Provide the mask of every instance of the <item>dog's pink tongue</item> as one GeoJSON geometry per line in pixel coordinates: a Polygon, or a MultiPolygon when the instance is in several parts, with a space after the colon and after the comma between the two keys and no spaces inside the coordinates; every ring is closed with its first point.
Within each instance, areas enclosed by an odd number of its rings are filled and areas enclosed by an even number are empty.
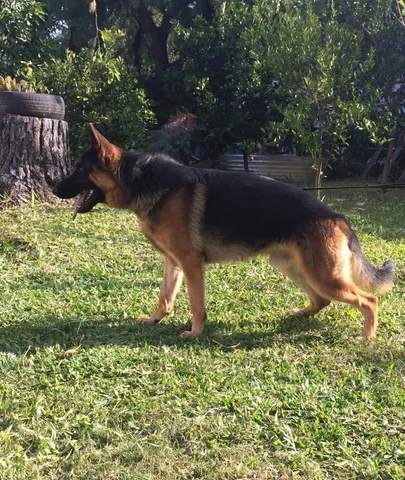
{"type": "Polygon", "coordinates": [[[79,211],[81,206],[83,205],[87,192],[88,191],[85,191],[79,196],[76,202],[72,218],[72,221],[74,221],[79,211]]]}

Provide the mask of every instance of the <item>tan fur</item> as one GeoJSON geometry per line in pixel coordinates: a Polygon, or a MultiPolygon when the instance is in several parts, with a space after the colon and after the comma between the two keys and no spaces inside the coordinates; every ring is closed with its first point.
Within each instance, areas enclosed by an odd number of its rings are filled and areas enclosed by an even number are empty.
{"type": "MultiPolygon", "coordinates": [[[[141,229],[147,238],[164,254],[175,259],[178,264],[181,258],[192,252],[193,248],[192,236],[190,234],[190,220],[189,216],[190,206],[184,190],[178,190],[171,194],[167,195],[160,208],[159,217],[154,224],[149,220],[148,216],[137,212],[141,229]]],[[[194,252],[198,252],[197,247],[194,252]]]]}
{"type": "MultiPolygon", "coordinates": [[[[206,319],[205,300],[205,287],[204,283],[205,271],[204,260],[197,245],[201,242],[192,226],[191,213],[198,205],[198,201],[190,204],[186,191],[178,190],[167,197],[162,205],[158,223],[154,225],[143,216],[138,214],[141,228],[144,234],[159,251],[184,273],[186,281],[190,304],[193,316],[191,332],[184,332],[188,336],[197,336],[202,333],[206,319]]],[[[158,306],[157,312],[146,322],[148,323],[162,314],[162,308],[158,306]]],[[[174,295],[164,295],[171,305],[174,300],[174,295]]],[[[166,291],[165,280],[164,276],[161,289],[166,291]]],[[[175,280],[171,280],[172,289],[175,280]]]]}
{"type": "Polygon", "coordinates": [[[306,244],[309,248],[303,249],[297,244],[293,243],[285,247],[284,256],[277,255],[276,266],[308,294],[311,305],[295,313],[308,314],[314,314],[329,304],[331,300],[336,300],[351,304],[363,314],[364,318],[363,337],[368,338],[376,334],[378,303],[377,298],[364,292],[352,282],[351,261],[352,255],[348,247],[347,238],[338,224],[328,220],[319,223],[318,234],[311,237],[306,244]]]}
{"type": "Polygon", "coordinates": [[[98,154],[99,158],[105,166],[109,171],[113,172],[114,175],[117,175],[121,159],[122,149],[112,144],[99,132],[95,128],[93,124],[90,124],[90,136],[93,144],[98,150],[98,154]]]}
{"type": "Polygon", "coordinates": [[[195,248],[199,249],[201,251],[203,247],[203,241],[200,233],[205,209],[206,191],[206,187],[202,185],[197,185],[196,189],[195,189],[189,213],[189,218],[190,226],[189,231],[190,237],[195,248]]]}
{"type": "Polygon", "coordinates": [[[91,180],[104,192],[105,196],[105,203],[112,208],[117,208],[121,209],[128,208],[129,203],[126,194],[124,190],[119,184],[115,177],[111,171],[102,171],[95,169],[89,176],[90,180],[91,180]]]}
{"type": "Polygon", "coordinates": [[[167,257],[164,257],[164,275],[161,287],[158,305],[156,311],[149,318],[141,319],[145,324],[156,324],[163,318],[171,313],[173,309],[175,299],[182,283],[183,273],[180,267],[167,257]]]}

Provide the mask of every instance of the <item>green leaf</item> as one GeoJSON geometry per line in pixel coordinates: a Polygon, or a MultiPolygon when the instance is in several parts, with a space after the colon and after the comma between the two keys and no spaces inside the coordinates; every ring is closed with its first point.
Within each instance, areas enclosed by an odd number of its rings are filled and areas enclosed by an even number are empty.
{"type": "Polygon", "coordinates": [[[106,43],[110,42],[114,39],[113,38],[109,30],[101,30],[101,34],[102,40],[106,43]]]}

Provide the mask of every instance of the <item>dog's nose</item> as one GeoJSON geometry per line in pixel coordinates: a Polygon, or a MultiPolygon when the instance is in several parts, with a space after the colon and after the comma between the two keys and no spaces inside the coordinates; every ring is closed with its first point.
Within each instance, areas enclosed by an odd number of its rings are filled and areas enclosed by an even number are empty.
{"type": "Polygon", "coordinates": [[[52,193],[57,196],[59,193],[59,188],[57,183],[52,189],[52,193]]]}

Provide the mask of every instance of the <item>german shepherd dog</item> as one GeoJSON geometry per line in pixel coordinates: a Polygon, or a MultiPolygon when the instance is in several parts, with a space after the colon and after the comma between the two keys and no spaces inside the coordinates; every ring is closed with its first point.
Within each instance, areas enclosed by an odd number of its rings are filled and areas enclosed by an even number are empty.
{"type": "Polygon", "coordinates": [[[261,255],[270,256],[271,263],[307,293],[310,303],[307,307],[294,311],[295,315],[314,315],[334,300],[351,304],[364,315],[363,337],[368,338],[375,334],[377,326],[377,298],[365,292],[383,293],[392,289],[394,278],[394,264],[390,259],[380,268],[373,267],[362,253],[358,239],[344,216],[333,211],[310,194],[292,186],[254,174],[203,169],[184,166],[162,154],[151,154],[125,151],[109,142],[90,124],[91,146],[81,157],[70,176],[56,184],[52,192],[60,198],[72,198],[79,195],[74,214],[90,212],[97,203],[104,203],[111,207],[135,211],[144,234],[164,258],[164,274],[157,309],[149,318],[142,319],[145,324],[155,324],[171,313],[184,273],[192,315],[192,328],[182,335],[193,337],[201,335],[206,320],[205,283],[205,264],[241,260],[261,255]]]}

